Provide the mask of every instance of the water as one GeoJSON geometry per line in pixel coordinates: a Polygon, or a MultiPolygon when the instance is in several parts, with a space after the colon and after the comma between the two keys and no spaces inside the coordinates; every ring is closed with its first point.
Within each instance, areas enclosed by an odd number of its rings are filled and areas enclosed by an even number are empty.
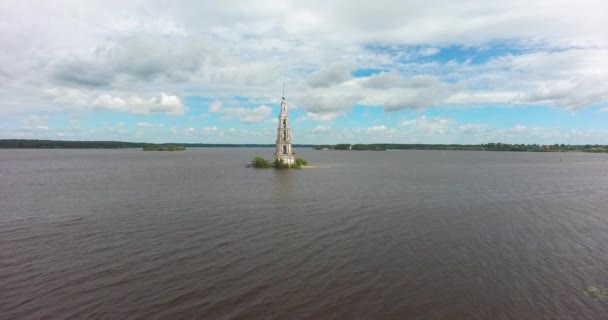
{"type": "Polygon", "coordinates": [[[144,152],[137,150],[0,150],[0,319],[164,318],[251,319],[599,319],[608,316],[608,302],[595,301],[583,292],[588,285],[608,287],[608,155],[594,154],[413,151],[355,152],[296,150],[297,154],[324,168],[286,171],[248,169],[243,165],[256,155],[271,157],[272,149],[191,149],[185,152],[144,152]]]}

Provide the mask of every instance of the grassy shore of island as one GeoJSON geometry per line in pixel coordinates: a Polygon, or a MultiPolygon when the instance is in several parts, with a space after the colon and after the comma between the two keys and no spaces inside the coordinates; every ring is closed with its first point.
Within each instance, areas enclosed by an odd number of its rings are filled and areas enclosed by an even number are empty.
{"type": "Polygon", "coordinates": [[[254,168],[263,168],[286,169],[292,169],[311,168],[316,166],[310,166],[304,159],[300,158],[296,158],[294,163],[290,164],[286,163],[281,160],[277,159],[271,162],[261,157],[255,157],[251,162],[250,166],[254,168]]]}

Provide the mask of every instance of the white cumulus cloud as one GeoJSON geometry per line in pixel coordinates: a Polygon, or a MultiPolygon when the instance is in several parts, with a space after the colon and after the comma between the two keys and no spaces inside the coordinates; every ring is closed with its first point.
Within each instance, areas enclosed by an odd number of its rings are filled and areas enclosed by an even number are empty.
{"type": "Polygon", "coordinates": [[[224,107],[221,101],[215,100],[209,107],[208,111],[211,113],[216,113],[223,114],[226,119],[231,119],[236,118],[242,123],[252,123],[264,121],[272,112],[272,108],[265,105],[261,105],[257,107],[253,108],[235,107],[224,107]]]}
{"type": "Polygon", "coordinates": [[[183,115],[185,112],[185,108],[180,98],[175,95],[170,95],[163,93],[160,94],[162,95],[148,98],[137,96],[130,96],[122,97],[105,94],[99,96],[91,103],[98,108],[111,110],[127,112],[144,115],[154,113],[164,113],[168,115],[183,115]]]}
{"type": "Polygon", "coordinates": [[[400,125],[409,129],[415,130],[421,134],[428,135],[439,135],[447,133],[449,129],[451,121],[448,119],[439,117],[433,118],[429,118],[425,116],[420,117],[415,119],[410,120],[406,120],[400,123],[400,125]]]}

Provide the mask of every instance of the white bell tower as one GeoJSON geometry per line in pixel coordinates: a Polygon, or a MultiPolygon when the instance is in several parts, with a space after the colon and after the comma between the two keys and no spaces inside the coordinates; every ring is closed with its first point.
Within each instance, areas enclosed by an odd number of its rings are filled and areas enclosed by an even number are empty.
{"type": "Polygon", "coordinates": [[[284,90],[284,83],[283,86],[283,94],[281,104],[280,113],[278,117],[279,123],[278,122],[276,145],[276,150],[274,154],[274,160],[281,160],[285,163],[289,164],[293,164],[295,162],[294,153],[292,149],[291,136],[291,131],[289,127],[289,116],[287,110],[287,105],[285,101],[284,90]]]}

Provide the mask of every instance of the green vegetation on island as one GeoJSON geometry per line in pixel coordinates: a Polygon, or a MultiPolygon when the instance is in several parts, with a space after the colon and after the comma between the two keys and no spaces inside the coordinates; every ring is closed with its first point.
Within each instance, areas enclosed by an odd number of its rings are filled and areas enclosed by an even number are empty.
{"type": "Polygon", "coordinates": [[[271,162],[261,157],[255,157],[251,163],[251,167],[258,168],[264,168],[287,169],[299,169],[309,164],[303,159],[301,158],[296,158],[294,163],[290,165],[290,164],[286,163],[281,160],[277,159],[271,162]]]}
{"type": "Polygon", "coordinates": [[[170,145],[155,145],[150,144],[152,145],[147,145],[143,146],[143,151],[182,151],[186,150],[186,148],[182,146],[170,145]]]}
{"type": "Polygon", "coordinates": [[[596,286],[590,285],[585,289],[584,293],[588,296],[594,300],[598,302],[604,302],[608,301],[608,288],[600,286],[596,286]]]}

